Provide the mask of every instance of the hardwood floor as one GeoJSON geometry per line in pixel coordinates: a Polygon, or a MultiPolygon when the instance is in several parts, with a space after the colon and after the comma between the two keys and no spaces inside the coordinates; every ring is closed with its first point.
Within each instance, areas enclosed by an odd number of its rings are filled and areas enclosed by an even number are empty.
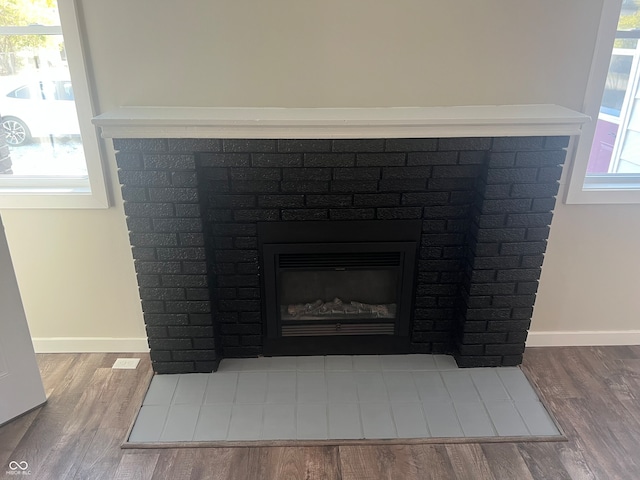
{"type": "Polygon", "coordinates": [[[143,359],[137,370],[112,370],[111,366],[119,354],[37,355],[49,400],[46,405],[0,428],[0,478],[16,478],[6,473],[10,461],[28,461],[32,479],[78,480],[119,479],[160,480],[166,479],[259,480],[372,480],[385,479],[396,480],[439,479],[543,480],[640,479],[640,346],[527,349],[523,367],[567,434],[569,442],[455,444],[311,447],[233,448],[201,448],[122,450],[120,446],[145,391],[151,371],[147,355],[132,355],[143,359]]]}

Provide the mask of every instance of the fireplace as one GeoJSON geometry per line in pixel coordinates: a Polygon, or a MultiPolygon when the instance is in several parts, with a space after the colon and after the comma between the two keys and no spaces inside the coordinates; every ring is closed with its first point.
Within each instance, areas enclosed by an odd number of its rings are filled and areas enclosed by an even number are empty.
{"type": "Polygon", "coordinates": [[[262,281],[265,328],[264,353],[270,355],[381,353],[410,352],[410,324],[412,317],[416,258],[422,223],[418,221],[377,221],[279,222],[258,224],[259,251],[263,270],[262,281]]]}
{"type": "Polygon", "coordinates": [[[522,360],[569,136],[578,134],[586,116],[555,105],[370,109],[162,109],[126,108],[96,118],[106,137],[114,138],[119,177],[154,370],[158,373],[205,372],[215,370],[221,358],[312,352],[310,345],[332,342],[322,352],[374,352],[452,353],[461,367],[518,365],[522,360]],[[420,233],[403,238],[343,237],[334,233],[323,239],[324,232],[364,231],[356,222],[389,222],[416,222],[420,233]],[[349,270],[345,262],[358,242],[357,262],[375,252],[361,269],[349,270]],[[381,292],[379,301],[345,286],[369,283],[381,292]],[[370,250],[370,243],[417,243],[416,247],[370,250]],[[262,237],[265,231],[296,223],[286,236],[262,237]],[[404,260],[377,269],[375,262],[393,262],[394,255],[404,260]],[[311,268],[316,262],[328,262],[334,270],[311,268]]]}

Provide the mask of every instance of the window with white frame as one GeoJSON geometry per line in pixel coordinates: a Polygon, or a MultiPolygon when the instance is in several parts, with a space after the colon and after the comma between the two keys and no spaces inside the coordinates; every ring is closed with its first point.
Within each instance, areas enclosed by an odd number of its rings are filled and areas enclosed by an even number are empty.
{"type": "Polygon", "coordinates": [[[107,208],[108,200],[100,156],[100,147],[97,133],[91,122],[93,111],[81,40],[76,0],[0,0],[0,131],[6,143],[1,151],[9,154],[10,162],[0,162],[0,208],[107,208]]]}
{"type": "Polygon", "coordinates": [[[585,128],[576,149],[574,164],[567,191],[566,203],[640,203],[640,0],[604,0],[603,8],[595,53],[587,90],[584,109],[592,118],[591,124],[585,128]]]}

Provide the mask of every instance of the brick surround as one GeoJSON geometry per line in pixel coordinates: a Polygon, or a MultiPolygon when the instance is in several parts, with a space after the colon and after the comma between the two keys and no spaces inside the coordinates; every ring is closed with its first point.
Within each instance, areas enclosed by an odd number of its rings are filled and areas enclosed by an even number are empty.
{"type": "Polygon", "coordinates": [[[159,373],[212,371],[221,357],[256,356],[262,352],[262,324],[256,222],[326,220],[423,219],[411,340],[412,352],[435,353],[452,352],[461,366],[515,365],[520,364],[532,312],[568,137],[501,137],[481,138],[326,140],[115,139],[120,180],[154,370],[159,373]]]}

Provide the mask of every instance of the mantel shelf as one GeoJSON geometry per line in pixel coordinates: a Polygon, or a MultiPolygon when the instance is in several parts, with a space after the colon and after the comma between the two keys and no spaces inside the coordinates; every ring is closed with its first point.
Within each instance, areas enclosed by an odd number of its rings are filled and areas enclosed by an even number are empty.
{"type": "Polygon", "coordinates": [[[370,108],[232,108],[186,107],[123,107],[96,116],[92,122],[102,129],[102,138],[285,138],[294,139],[317,138],[408,138],[579,135],[583,124],[591,119],[587,115],[556,105],[504,105],[500,106],[404,107],[370,108]]]}

